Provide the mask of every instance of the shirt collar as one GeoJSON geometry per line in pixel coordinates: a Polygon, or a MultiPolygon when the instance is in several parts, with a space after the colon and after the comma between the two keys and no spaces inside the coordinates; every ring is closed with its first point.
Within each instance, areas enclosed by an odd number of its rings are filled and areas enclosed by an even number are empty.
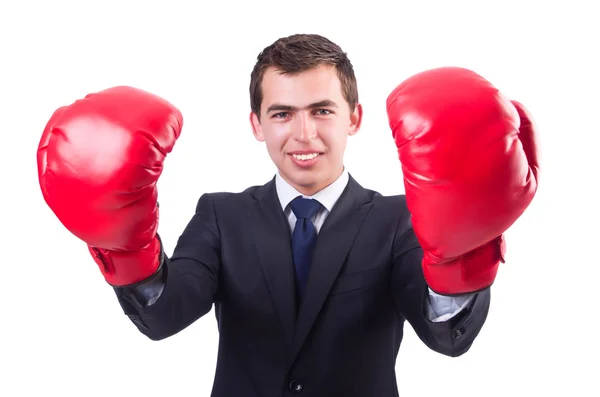
{"type": "Polygon", "coordinates": [[[282,209],[285,211],[290,202],[295,198],[299,196],[316,199],[330,212],[333,207],[343,192],[349,180],[349,176],[345,167],[342,173],[333,183],[311,196],[304,195],[299,192],[282,178],[279,172],[276,175],[275,181],[277,193],[282,209]]]}

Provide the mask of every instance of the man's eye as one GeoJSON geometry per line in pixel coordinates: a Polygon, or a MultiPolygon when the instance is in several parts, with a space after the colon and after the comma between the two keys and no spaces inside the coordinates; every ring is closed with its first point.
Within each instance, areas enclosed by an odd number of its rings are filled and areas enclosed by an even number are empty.
{"type": "Polygon", "coordinates": [[[329,110],[325,109],[319,109],[318,111],[317,109],[317,114],[322,115],[327,115],[331,113],[329,110]]]}
{"type": "Polygon", "coordinates": [[[288,113],[286,112],[278,112],[273,115],[274,118],[282,118],[286,117],[288,113]]]}

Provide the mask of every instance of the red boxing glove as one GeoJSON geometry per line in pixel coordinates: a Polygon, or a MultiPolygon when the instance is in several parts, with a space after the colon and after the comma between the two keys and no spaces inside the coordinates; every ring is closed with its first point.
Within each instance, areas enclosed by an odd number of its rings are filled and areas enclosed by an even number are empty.
{"type": "Polygon", "coordinates": [[[55,111],[46,125],[39,143],[37,158],[39,182],[45,201],[64,226],[72,233],[86,243],[107,282],[115,286],[129,285],[144,280],[156,272],[160,264],[161,246],[157,236],[158,214],[156,185],[166,157],[172,150],[181,132],[183,120],[180,111],[163,99],[138,89],[120,86],[95,93],[55,111]]]}
{"type": "Polygon", "coordinates": [[[425,278],[430,288],[439,294],[454,295],[479,291],[493,285],[499,264],[504,261],[505,248],[503,234],[523,213],[532,201],[538,186],[538,146],[535,126],[522,104],[510,101],[485,79],[470,70],[454,67],[444,67],[419,73],[403,82],[393,90],[387,99],[388,121],[394,137],[403,171],[407,204],[412,216],[414,230],[424,251],[423,268],[425,278]]]}

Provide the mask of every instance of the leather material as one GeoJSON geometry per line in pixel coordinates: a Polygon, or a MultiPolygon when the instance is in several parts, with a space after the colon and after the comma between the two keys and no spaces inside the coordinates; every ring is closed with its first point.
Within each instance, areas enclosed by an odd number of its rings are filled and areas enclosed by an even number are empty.
{"type": "Polygon", "coordinates": [[[457,294],[473,292],[491,286],[496,276],[499,264],[503,261],[504,243],[502,235],[523,213],[532,201],[537,190],[539,173],[537,136],[534,124],[523,106],[511,101],[483,77],[467,69],[455,67],[444,67],[418,73],[398,85],[387,98],[387,115],[402,167],[408,207],[412,215],[415,232],[425,252],[423,266],[427,281],[433,290],[442,294],[457,294]]]}
{"type": "Polygon", "coordinates": [[[159,216],[156,184],[162,172],[165,158],[172,150],[181,132],[183,120],[179,110],[162,98],[136,88],[120,86],[91,94],[55,111],[47,123],[40,139],[37,155],[39,184],[45,201],[64,226],[77,237],[87,243],[94,259],[108,283],[115,285],[124,285],[141,281],[154,273],[159,266],[160,246],[156,236],[159,216]]]}

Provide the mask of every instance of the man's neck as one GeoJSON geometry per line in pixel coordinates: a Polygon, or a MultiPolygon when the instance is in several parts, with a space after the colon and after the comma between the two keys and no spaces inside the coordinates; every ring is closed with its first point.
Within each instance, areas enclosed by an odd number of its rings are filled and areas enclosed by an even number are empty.
{"type": "Polygon", "coordinates": [[[344,166],[342,169],[327,180],[326,181],[322,181],[318,184],[311,185],[305,186],[298,185],[292,182],[285,177],[285,175],[280,172],[280,176],[290,185],[295,188],[298,192],[306,196],[312,196],[326,188],[332,184],[341,176],[344,171],[344,166]]]}

